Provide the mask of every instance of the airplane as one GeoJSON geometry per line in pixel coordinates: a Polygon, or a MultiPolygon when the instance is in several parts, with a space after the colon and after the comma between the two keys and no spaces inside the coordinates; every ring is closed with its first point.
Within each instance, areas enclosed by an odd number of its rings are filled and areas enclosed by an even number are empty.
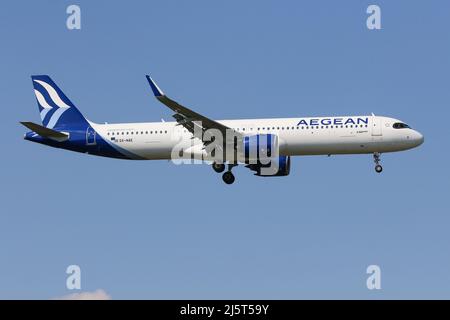
{"type": "Polygon", "coordinates": [[[376,172],[381,173],[383,169],[380,163],[381,153],[401,151],[415,148],[424,142],[423,135],[409,126],[403,121],[388,117],[374,115],[358,116],[307,117],[260,119],[213,120],[179,104],[165,95],[149,75],[145,76],[155,97],[174,112],[174,122],[163,122],[104,124],[89,122],[48,75],[35,75],[31,77],[42,123],[20,122],[26,127],[31,130],[24,135],[24,139],[49,146],[99,156],[122,159],[141,160],[173,160],[175,156],[185,160],[199,159],[210,164],[216,173],[223,173],[222,178],[227,185],[236,181],[231,169],[238,165],[243,165],[253,171],[255,175],[265,177],[290,175],[291,156],[355,154],[372,154],[376,172]],[[215,142],[215,135],[206,136],[210,130],[223,137],[215,142]]]}

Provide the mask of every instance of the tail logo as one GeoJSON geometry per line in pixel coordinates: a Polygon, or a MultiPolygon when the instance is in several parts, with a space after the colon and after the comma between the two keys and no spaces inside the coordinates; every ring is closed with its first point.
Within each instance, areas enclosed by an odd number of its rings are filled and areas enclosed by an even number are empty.
{"type": "Polygon", "coordinates": [[[58,121],[64,112],[70,108],[61,98],[55,89],[49,84],[41,80],[33,79],[34,82],[41,86],[35,86],[34,91],[38,102],[40,107],[42,108],[40,112],[41,119],[44,125],[48,128],[52,129],[58,121]]]}

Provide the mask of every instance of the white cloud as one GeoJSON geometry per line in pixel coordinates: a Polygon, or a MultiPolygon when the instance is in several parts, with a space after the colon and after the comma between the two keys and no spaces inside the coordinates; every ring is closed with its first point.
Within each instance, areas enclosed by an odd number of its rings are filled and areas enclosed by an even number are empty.
{"type": "Polygon", "coordinates": [[[80,292],[67,295],[62,297],[56,298],[56,300],[111,300],[111,296],[107,294],[104,290],[100,289],[98,289],[92,292],[80,292]]]}

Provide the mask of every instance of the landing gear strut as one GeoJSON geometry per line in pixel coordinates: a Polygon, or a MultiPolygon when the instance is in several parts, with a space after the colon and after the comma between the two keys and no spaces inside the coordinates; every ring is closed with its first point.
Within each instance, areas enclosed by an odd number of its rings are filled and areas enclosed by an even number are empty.
{"type": "Polygon", "coordinates": [[[227,184],[230,184],[234,183],[235,179],[235,178],[231,170],[234,166],[237,166],[237,164],[229,164],[228,166],[228,170],[224,173],[222,177],[224,182],[227,184]]]}
{"type": "Polygon", "coordinates": [[[375,170],[377,173],[381,173],[383,169],[383,167],[379,164],[380,162],[380,154],[377,152],[376,151],[373,155],[374,159],[374,163],[376,164],[375,166],[375,170]]]}

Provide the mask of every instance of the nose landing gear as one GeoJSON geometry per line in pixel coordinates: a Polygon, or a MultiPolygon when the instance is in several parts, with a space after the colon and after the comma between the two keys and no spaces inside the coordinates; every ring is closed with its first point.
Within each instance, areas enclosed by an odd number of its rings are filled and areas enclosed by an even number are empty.
{"type": "Polygon", "coordinates": [[[383,171],[383,167],[379,164],[380,162],[380,154],[377,152],[376,151],[373,155],[375,164],[376,164],[375,166],[375,170],[377,173],[381,173],[383,171]]]}

